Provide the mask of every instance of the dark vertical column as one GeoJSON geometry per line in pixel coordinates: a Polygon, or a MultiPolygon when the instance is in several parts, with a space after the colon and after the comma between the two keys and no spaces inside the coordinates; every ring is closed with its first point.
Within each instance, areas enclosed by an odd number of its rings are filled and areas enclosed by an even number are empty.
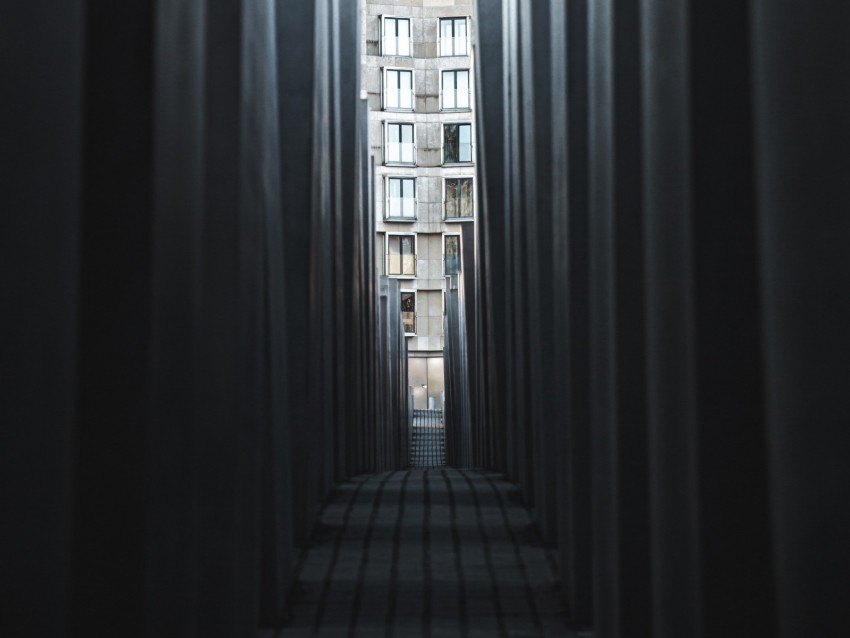
{"type": "Polygon", "coordinates": [[[616,373],[614,411],[616,415],[616,497],[618,537],[618,604],[620,615],[619,635],[649,638],[652,634],[650,588],[645,586],[650,572],[649,545],[648,476],[646,406],[646,383],[644,242],[644,211],[642,199],[642,157],[640,13],[638,0],[616,0],[614,4],[613,27],[614,95],[613,198],[615,210],[614,229],[615,252],[614,261],[615,300],[614,304],[616,373]]]}
{"type": "Polygon", "coordinates": [[[589,3],[589,93],[590,235],[591,261],[590,266],[591,300],[591,408],[593,439],[592,443],[594,507],[593,511],[596,633],[602,638],[616,637],[619,624],[617,563],[619,556],[616,529],[616,447],[614,401],[615,328],[613,315],[614,297],[614,245],[613,160],[613,119],[612,0],[589,3]]]}
{"type": "Polygon", "coordinates": [[[199,544],[200,578],[198,632],[229,636],[243,635],[245,627],[256,626],[255,547],[257,482],[258,403],[263,382],[259,375],[258,332],[262,326],[258,285],[262,275],[259,264],[263,250],[256,185],[247,177],[259,151],[254,144],[253,102],[259,95],[246,99],[243,92],[252,90],[255,80],[253,1],[234,0],[208,6],[206,45],[207,69],[205,88],[205,198],[202,350],[203,373],[199,378],[199,398],[204,429],[199,447],[201,482],[199,526],[203,530],[199,544]]]}
{"type": "Polygon", "coordinates": [[[193,381],[200,370],[198,363],[200,317],[201,233],[203,219],[204,43],[205,13],[203,3],[193,0],[160,5],[156,18],[155,85],[154,173],[152,223],[152,285],[149,416],[145,452],[148,460],[146,476],[146,522],[145,635],[153,637],[169,632],[182,636],[192,635],[195,630],[197,574],[197,445],[202,432],[196,413],[196,390],[193,381]]]}
{"type": "Polygon", "coordinates": [[[522,0],[522,60],[523,94],[527,105],[523,112],[524,146],[525,212],[523,216],[527,230],[525,240],[528,300],[526,317],[529,358],[529,373],[526,377],[533,455],[531,462],[534,482],[536,520],[545,541],[554,546],[557,537],[556,482],[552,480],[556,472],[556,446],[554,442],[557,430],[555,401],[563,391],[558,377],[561,367],[554,357],[554,341],[557,330],[553,303],[559,283],[554,274],[552,231],[553,220],[552,205],[552,77],[551,10],[549,1],[530,2],[522,0]]]}
{"type": "Polygon", "coordinates": [[[292,456],[288,447],[289,434],[285,417],[285,351],[282,331],[285,327],[283,244],[281,214],[279,108],[275,3],[270,0],[248,0],[243,6],[243,59],[241,133],[242,156],[240,182],[243,256],[242,260],[244,312],[243,361],[243,410],[246,432],[241,461],[242,503],[237,515],[241,523],[241,557],[237,566],[238,578],[246,592],[239,614],[241,618],[259,620],[265,625],[276,625],[281,619],[292,570],[290,522],[292,518],[289,475],[292,456]]]}
{"type": "Polygon", "coordinates": [[[552,208],[553,276],[560,284],[554,291],[554,333],[553,354],[558,372],[554,377],[557,393],[553,413],[558,415],[556,438],[558,457],[558,543],[560,550],[560,575],[574,624],[588,627],[593,621],[593,554],[591,494],[590,385],[589,257],[588,164],[588,11],[586,2],[553,3],[551,8],[552,50],[552,208]]]}
{"type": "Polygon", "coordinates": [[[680,636],[702,637],[698,519],[695,316],[693,250],[690,87],[688,2],[663,2],[648,0],[643,3],[643,118],[645,132],[644,191],[646,218],[647,311],[650,475],[650,500],[652,520],[652,579],[654,610],[653,627],[657,638],[676,638],[680,636]]]}
{"type": "Polygon", "coordinates": [[[615,0],[611,3],[595,3],[590,13],[591,33],[590,52],[591,98],[591,164],[592,196],[591,221],[593,336],[594,486],[597,501],[594,522],[597,564],[597,619],[600,636],[651,636],[649,592],[645,585],[649,567],[649,524],[647,506],[647,472],[645,402],[643,270],[643,214],[641,198],[641,158],[639,14],[636,0],[615,0]]]}
{"type": "Polygon", "coordinates": [[[79,317],[80,371],[76,417],[77,421],[74,530],[73,633],[82,637],[95,631],[140,636],[144,619],[143,590],[145,561],[144,476],[146,410],[149,389],[147,363],[150,334],[153,138],[154,4],[151,0],[130,5],[89,1],[86,13],[85,107],[83,129],[85,135],[79,317]]]}
{"type": "Polygon", "coordinates": [[[850,72],[850,7],[845,3],[820,0],[801,5],[783,0],[773,2],[755,1],[752,23],[756,126],[757,194],[762,286],[767,433],[769,449],[778,622],[777,635],[785,638],[816,629],[820,635],[834,637],[850,634],[850,619],[845,602],[850,594],[850,557],[846,541],[850,532],[850,512],[843,504],[848,502],[850,439],[850,409],[846,390],[850,385],[850,334],[847,329],[850,318],[849,269],[847,254],[850,157],[850,86],[845,80],[850,72]]]}
{"type": "Polygon", "coordinates": [[[0,192],[0,287],[3,291],[5,333],[0,346],[0,363],[4,371],[0,392],[4,412],[0,448],[0,498],[3,516],[0,532],[0,594],[5,609],[0,620],[0,634],[19,637],[65,636],[70,616],[71,540],[73,485],[75,392],[77,384],[77,338],[80,198],[83,53],[83,2],[38,1],[26,3],[0,4],[0,36],[3,52],[0,62],[4,83],[0,123],[2,188],[0,192]]]}
{"type": "Polygon", "coordinates": [[[479,171],[479,197],[481,214],[477,223],[481,229],[483,261],[478,263],[483,279],[482,323],[485,327],[486,370],[481,370],[486,380],[488,420],[492,440],[491,455],[493,468],[506,470],[507,441],[506,437],[507,389],[505,381],[507,367],[505,300],[506,260],[502,258],[505,239],[503,222],[504,212],[503,180],[498,177],[504,169],[504,108],[491,108],[504,102],[503,0],[477,0],[475,29],[476,43],[477,148],[476,159],[479,171]]]}
{"type": "Polygon", "coordinates": [[[759,342],[761,328],[755,214],[749,20],[748,8],[732,0],[713,4],[693,3],[690,7],[692,131],[691,160],[695,294],[698,443],[702,617],[705,636],[774,633],[766,480],[765,424],[762,395],[763,379],[759,342]],[[716,36],[722,29],[722,42],[716,36]]]}
{"type": "Polygon", "coordinates": [[[292,469],[294,517],[293,524],[294,542],[301,547],[306,540],[312,523],[310,514],[319,497],[314,470],[316,466],[315,430],[308,426],[309,409],[305,364],[317,353],[311,353],[306,337],[309,325],[308,308],[310,281],[308,275],[311,228],[311,194],[314,87],[314,37],[315,3],[293,3],[276,15],[278,45],[280,53],[278,65],[280,118],[282,227],[285,285],[287,293],[286,320],[287,329],[285,345],[287,369],[294,372],[287,377],[288,402],[286,419],[290,424],[291,448],[299,452],[294,456],[292,469]]]}

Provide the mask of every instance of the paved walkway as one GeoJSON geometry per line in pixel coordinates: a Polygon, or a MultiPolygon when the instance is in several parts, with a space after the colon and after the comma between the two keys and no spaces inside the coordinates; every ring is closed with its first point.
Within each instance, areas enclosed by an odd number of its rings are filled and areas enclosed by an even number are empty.
{"type": "Polygon", "coordinates": [[[388,473],[356,479],[339,487],[324,512],[318,534],[300,569],[290,621],[284,630],[268,634],[268,638],[345,637],[381,638],[446,637],[492,638],[499,637],[575,637],[566,624],[563,604],[555,583],[552,563],[540,546],[528,513],[519,503],[517,488],[492,474],[441,468],[388,473]]]}

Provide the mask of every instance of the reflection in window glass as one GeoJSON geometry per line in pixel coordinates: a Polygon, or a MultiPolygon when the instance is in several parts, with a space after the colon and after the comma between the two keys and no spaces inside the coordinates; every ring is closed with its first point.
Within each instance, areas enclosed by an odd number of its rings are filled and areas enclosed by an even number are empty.
{"type": "Polygon", "coordinates": [[[471,124],[446,124],[444,127],[444,164],[461,163],[468,163],[472,162],[472,128],[471,124]]]}
{"type": "Polygon", "coordinates": [[[458,275],[460,266],[460,237],[457,235],[446,235],[444,238],[444,275],[458,275]]]}
{"type": "Polygon", "coordinates": [[[448,178],[445,182],[445,218],[472,218],[474,213],[473,182],[473,178],[448,178]]]}
{"type": "Polygon", "coordinates": [[[415,276],[416,255],[415,252],[415,237],[412,235],[388,235],[388,274],[396,276],[405,276],[403,275],[415,276]]]}
{"type": "Polygon", "coordinates": [[[401,304],[402,320],[405,332],[411,334],[416,332],[416,296],[414,292],[401,292],[401,304]]]}

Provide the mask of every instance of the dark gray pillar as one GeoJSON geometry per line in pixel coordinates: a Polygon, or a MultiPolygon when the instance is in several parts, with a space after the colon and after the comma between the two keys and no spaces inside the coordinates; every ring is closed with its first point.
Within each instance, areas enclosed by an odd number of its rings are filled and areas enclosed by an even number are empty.
{"type": "Polygon", "coordinates": [[[154,145],[154,189],[152,219],[152,286],[149,419],[146,436],[146,457],[156,461],[148,466],[146,534],[148,547],[145,580],[146,618],[145,635],[155,637],[169,632],[183,637],[195,633],[197,578],[197,541],[198,445],[202,431],[196,411],[196,388],[193,382],[200,370],[197,358],[201,322],[200,287],[202,256],[201,248],[203,168],[204,11],[202,2],[187,0],[160,7],[156,18],[157,44],[155,54],[156,87],[154,145]]]}
{"type": "Polygon", "coordinates": [[[647,297],[650,470],[650,494],[652,521],[654,627],[657,637],[702,636],[698,534],[697,453],[695,310],[693,285],[691,161],[690,74],[688,57],[689,43],[688,1],[674,2],[648,0],[643,3],[644,79],[645,174],[647,297]]]}
{"type": "Polygon", "coordinates": [[[146,486],[144,473],[148,395],[147,359],[150,345],[153,165],[154,2],[148,1],[128,5],[105,2],[88,3],[86,14],[85,112],[82,125],[85,136],[79,303],[79,335],[80,371],[76,411],[76,456],[74,530],[73,635],[89,635],[94,631],[139,636],[144,627],[145,515],[146,486]]]}
{"type": "Polygon", "coordinates": [[[813,631],[824,637],[850,635],[850,615],[845,604],[850,594],[850,555],[846,539],[850,536],[850,511],[846,506],[850,481],[850,408],[846,391],[850,384],[850,335],[847,328],[850,317],[850,262],[847,257],[850,158],[850,86],[846,80],[850,71],[850,4],[825,0],[801,4],[780,0],[772,2],[755,1],[752,21],[756,127],[757,194],[760,241],[767,432],[771,475],[773,558],[776,570],[778,635],[785,638],[813,631]]]}
{"type": "Polygon", "coordinates": [[[0,287],[3,291],[5,335],[0,346],[0,363],[4,372],[0,392],[4,412],[0,450],[3,522],[0,526],[0,595],[5,610],[0,618],[0,634],[19,637],[66,636],[70,616],[71,542],[73,488],[75,391],[77,387],[80,185],[82,150],[81,113],[84,37],[83,2],[58,3],[40,0],[26,3],[0,4],[0,39],[4,44],[0,65],[5,83],[0,108],[1,170],[3,187],[0,191],[0,287]]]}
{"type": "Polygon", "coordinates": [[[507,260],[503,259],[505,238],[504,217],[504,185],[499,176],[504,174],[504,108],[483,108],[485,104],[501,104],[504,98],[504,72],[503,13],[502,0],[478,0],[476,8],[476,45],[477,145],[476,161],[479,168],[479,199],[483,213],[478,220],[481,229],[483,261],[478,264],[483,276],[482,322],[485,327],[486,370],[481,370],[486,379],[487,393],[488,423],[491,430],[491,463],[494,468],[505,471],[507,465],[507,388],[505,376],[508,368],[507,357],[506,293],[505,288],[507,260]]]}
{"type": "Polygon", "coordinates": [[[316,462],[315,430],[307,426],[310,411],[307,388],[307,377],[302,368],[311,356],[307,340],[310,281],[308,276],[311,224],[310,210],[312,191],[307,187],[312,181],[312,156],[314,85],[314,33],[315,3],[294,3],[276,14],[279,54],[278,60],[281,154],[281,187],[285,286],[287,291],[286,320],[287,329],[285,345],[288,369],[298,371],[287,378],[288,398],[287,421],[292,424],[290,432],[292,449],[300,451],[293,459],[292,482],[299,487],[293,491],[294,520],[293,525],[294,542],[299,546],[304,545],[312,525],[311,514],[319,498],[315,472],[316,462]]]}
{"type": "Polygon", "coordinates": [[[596,498],[594,524],[598,578],[595,616],[600,637],[617,636],[651,636],[650,596],[645,582],[650,569],[647,485],[645,355],[644,336],[643,213],[641,194],[641,133],[639,12],[637,0],[617,0],[593,3],[590,15],[591,135],[591,263],[594,430],[594,493],[596,498]]]}
{"type": "Polygon", "coordinates": [[[557,286],[554,291],[554,356],[560,373],[553,378],[557,393],[554,413],[562,416],[557,421],[558,485],[558,535],[560,576],[573,621],[579,626],[590,626],[593,618],[593,589],[591,484],[589,315],[588,106],[587,2],[551,3],[552,55],[552,207],[553,276],[557,286]]]}

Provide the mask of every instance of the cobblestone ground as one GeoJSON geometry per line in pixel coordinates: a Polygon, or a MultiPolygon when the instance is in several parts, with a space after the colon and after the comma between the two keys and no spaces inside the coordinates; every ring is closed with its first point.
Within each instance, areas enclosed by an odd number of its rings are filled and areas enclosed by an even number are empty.
{"type": "Polygon", "coordinates": [[[340,486],[324,511],[319,532],[300,569],[288,626],[262,638],[343,637],[383,638],[440,637],[581,637],[569,630],[549,555],[542,549],[527,510],[520,503],[517,488],[493,474],[442,468],[396,472],[355,479],[340,486]]]}
{"type": "Polygon", "coordinates": [[[411,432],[410,461],[410,466],[414,468],[428,468],[441,467],[445,465],[445,429],[441,410],[415,410],[411,432]]]}

